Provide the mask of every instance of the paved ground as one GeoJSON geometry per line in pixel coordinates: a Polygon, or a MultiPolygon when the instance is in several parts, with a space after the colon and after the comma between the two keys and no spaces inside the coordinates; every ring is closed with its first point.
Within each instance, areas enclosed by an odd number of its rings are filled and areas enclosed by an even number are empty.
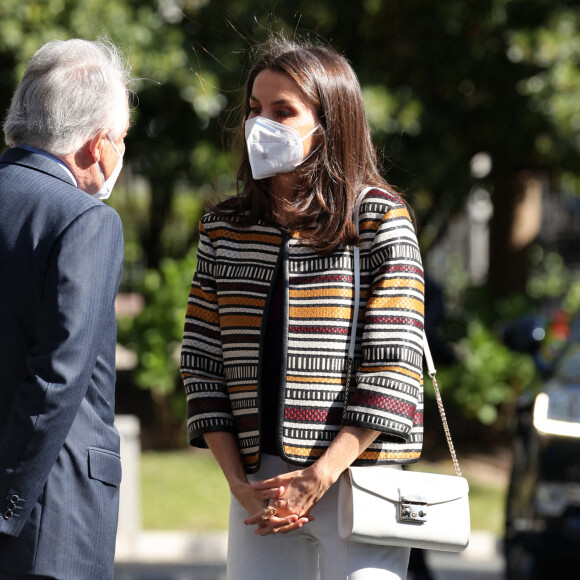
{"type": "MultiPolygon", "coordinates": [[[[225,565],[227,542],[226,533],[218,533],[199,535],[185,534],[177,532],[147,532],[132,538],[119,538],[116,562],[115,580],[225,580],[225,565]]],[[[436,580],[501,580],[503,572],[503,561],[499,553],[497,538],[486,532],[473,532],[470,544],[466,551],[460,554],[454,554],[439,552],[427,552],[427,560],[436,580]]]]}

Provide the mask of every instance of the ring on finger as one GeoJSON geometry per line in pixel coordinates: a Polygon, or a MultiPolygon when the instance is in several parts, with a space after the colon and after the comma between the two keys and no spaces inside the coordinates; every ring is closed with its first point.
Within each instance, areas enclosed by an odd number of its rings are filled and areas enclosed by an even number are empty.
{"type": "Polygon", "coordinates": [[[268,520],[273,516],[276,514],[277,510],[275,507],[269,505],[264,508],[264,514],[262,517],[263,520],[268,520]]]}

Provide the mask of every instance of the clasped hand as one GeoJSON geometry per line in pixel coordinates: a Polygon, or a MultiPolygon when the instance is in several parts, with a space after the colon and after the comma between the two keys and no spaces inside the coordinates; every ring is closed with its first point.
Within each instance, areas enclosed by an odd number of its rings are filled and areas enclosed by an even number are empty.
{"type": "Polygon", "coordinates": [[[269,479],[252,482],[251,486],[257,498],[261,500],[262,509],[244,520],[245,525],[256,525],[255,534],[264,536],[274,533],[288,533],[301,527],[315,518],[309,513],[330,486],[323,483],[311,467],[304,469],[285,473],[269,479]],[[264,519],[264,509],[267,505],[276,509],[275,514],[264,519]]]}

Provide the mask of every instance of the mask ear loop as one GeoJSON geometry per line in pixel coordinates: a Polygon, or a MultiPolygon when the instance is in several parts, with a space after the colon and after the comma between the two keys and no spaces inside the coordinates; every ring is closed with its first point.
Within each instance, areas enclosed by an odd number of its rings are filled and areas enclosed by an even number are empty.
{"type": "MultiPolygon", "coordinates": [[[[298,163],[297,167],[303,163],[311,157],[317,151],[321,148],[322,144],[323,143],[319,143],[307,156],[303,158],[299,164],[298,163]]],[[[320,126],[321,125],[317,125],[303,137],[301,138],[303,144],[304,140],[317,131],[320,126]]]]}
{"type": "Polygon", "coordinates": [[[316,132],[320,125],[317,125],[303,137],[301,138],[302,142],[311,135],[315,132],[316,132]]]}
{"type": "Polygon", "coordinates": [[[107,137],[113,147],[121,159],[122,156],[119,150],[111,137],[109,133],[107,133],[107,137]]]}

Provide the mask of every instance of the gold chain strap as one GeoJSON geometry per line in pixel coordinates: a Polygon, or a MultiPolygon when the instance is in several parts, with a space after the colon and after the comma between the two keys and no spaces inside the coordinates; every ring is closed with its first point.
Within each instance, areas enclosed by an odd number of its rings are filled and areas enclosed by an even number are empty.
{"type": "Polygon", "coordinates": [[[346,362],[346,369],[345,392],[344,397],[343,406],[342,421],[344,418],[349,401],[350,393],[350,388],[352,373],[353,361],[352,357],[348,356],[346,362]]]}
{"type": "Polygon", "coordinates": [[[435,377],[437,371],[430,371],[428,373],[432,381],[436,399],[444,430],[447,442],[455,469],[457,475],[461,477],[462,473],[459,464],[454,446],[452,440],[442,400],[437,381],[435,377]]]}

